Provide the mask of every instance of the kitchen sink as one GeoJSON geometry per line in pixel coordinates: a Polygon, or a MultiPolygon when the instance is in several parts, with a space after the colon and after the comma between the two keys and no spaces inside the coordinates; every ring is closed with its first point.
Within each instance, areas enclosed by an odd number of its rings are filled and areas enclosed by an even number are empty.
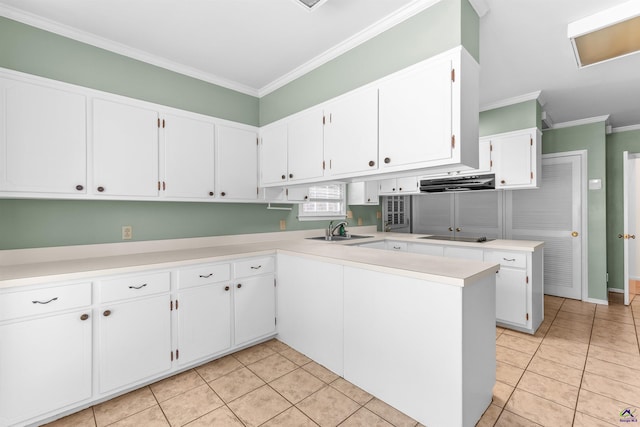
{"type": "Polygon", "coordinates": [[[351,235],[349,236],[332,236],[330,240],[327,239],[326,236],[319,236],[306,238],[312,240],[331,241],[342,241],[367,238],[371,238],[374,236],[360,235],[351,235]]]}

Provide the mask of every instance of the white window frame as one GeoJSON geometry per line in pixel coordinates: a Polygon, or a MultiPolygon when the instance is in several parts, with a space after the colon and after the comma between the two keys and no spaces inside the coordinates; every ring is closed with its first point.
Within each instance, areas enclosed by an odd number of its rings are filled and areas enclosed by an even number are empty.
{"type": "Polygon", "coordinates": [[[305,221],[330,220],[342,219],[346,219],[346,188],[345,184],[327,184],[323,185],[315,185],[309,187],[309,197],[307,202],[298,205],[298,221],[305,221]],[[327,188],[330,187],[337,187],[339,190],[339,194],[334,196],[327,191],[327,197],[323,197],[318,194],[322,188],[327,188]],[[325,203],[340,203],[339,210],[328,212],[324,209],[318,209],[325,203]],[[319,191],[315,191],[316,187],[319,191]]]}

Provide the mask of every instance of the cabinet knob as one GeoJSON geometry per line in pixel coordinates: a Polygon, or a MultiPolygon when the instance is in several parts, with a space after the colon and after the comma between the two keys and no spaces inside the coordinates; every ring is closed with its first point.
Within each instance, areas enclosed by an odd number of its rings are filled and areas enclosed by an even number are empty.
{"type": "Polygon", "coordinates": [[[111,315],[111,311],[110,310],[106,310],[103,312],[103,316],[107,317],[111,315]]]}
{"type": "Polygon", "coordinates": [[[82,185],[76,185],[75,189],[78,191],[82,191],[84,188],[84,186],[82,185]]]}
{"type": "Polygon", "coordinates": [[[392,188],[392,191],[396,191],[396,188],[392,188]]]}
{"type": "Polygon", "coordinates": [[[85,313],[80,316],[80,320],[85,321],[89,319],[89,315],[85,313]]]}
{"type": "Polygon", "coordinates": [[[368,163],[370,167],[376,166],[375,165],[375,161],[371,160],[373,161],[369,161],[369,163],[368,163]]]}
{"type": "Polygon", "coordinates": [[[222,197],[226,196],[226,192],[222,192],[220,193],[222,197]]]}
{"type": "Polygon", "coordinates": [[[240,284],[237,284],[237,287],[238,289],[242,287],[242,284],[238,283],[240,284]]]}
{"type": "Polygon", "coordinates": [[[98,188],[97,186],[97,191],[100,192],[104,192],[105,190],[105,188],[101,186],[99,186],[98,188]]]}
{"type": "Polygon", "coordinates": [[[451,232],[454,230],[452,229],[454,228],[450,227],[447,229],[451,232]]]}
{"type": "Polygon", "coordinates": [[[499,181],[502,183],[500,184],[506,184],[506,181],[504,180],[499,181]]]}
{"type": "Polygon", "coordinates": [[[214,196],[214,192],[212,191],[211,190],[208,194],[210,195],[208,196],[214,196]]]}
{"type": "Polygon", "coordinates": [[[618,234],[618,236],[617,236],[619,239],[624,237],[623,234],[618,234]]]}
{"type": "Polygon", "coordinates": [[[573,231],[571,234],[572,237],[578,237],[579,235],[580,234],[576,231],[573,231]]]}
{"type": "Polygon", "coordinates": [[[231,290],[230,289],[230,287],[229,286],[225,286],[224,290],[227,291],[231,290]]]}
{"type": "Polygon", "coordinates": [[[458,226],[456,229],[456,232],[460,232],[461,230],[460,226],[459,228],[458,226]]]}
{"type": "Polygon", "coordinates": [[[286,179],[286,175],[284,173],[281,177],[282,180],[285,180],[286,179]]]}
{"type": "Polygon", "coordinates": [[[387,156],[384,160],[385,165],[386,164],[389,164],[391,161],[392,160],[388,157],[387,156]]]}
{"type": "Polygon", "coordinates": [[[397,190],[402,191],[402,188],[401,187],[397,190]]]}
{"type": "Polygon", "coordinates": [[[289,175],[289,178],[293,178],[293,174],[291,172],[289,175]]]}

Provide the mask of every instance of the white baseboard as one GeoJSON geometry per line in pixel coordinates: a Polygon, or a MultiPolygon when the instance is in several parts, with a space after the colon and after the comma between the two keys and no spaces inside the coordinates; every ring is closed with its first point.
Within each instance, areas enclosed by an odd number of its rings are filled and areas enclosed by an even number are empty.
{"type": "Polygon", "coordinates": [[[608,301],[606,300],[597,299],[593,298],[586,298],[588,299],[584,299],[583,302],[593,303],[603,305],[609,305],[608,301]]]}
{"type": "Polygon", "coordinates": [[[624,293],[624,289],[614,288],[608,288],[608,292],[619,293],[624,293]]]}

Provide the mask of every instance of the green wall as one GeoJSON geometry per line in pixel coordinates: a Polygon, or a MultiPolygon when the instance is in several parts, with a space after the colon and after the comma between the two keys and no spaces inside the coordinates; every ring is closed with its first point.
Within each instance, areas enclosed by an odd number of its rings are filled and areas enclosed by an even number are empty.
{"type": "Polygon", "coordinates": [[[614,133],[607,136],[606,149],[607,184],[607,244],[609,283],[609,288],[624,289],[623,258],[623,240],[618,238],[617,234],[624,233],[623,220],[623,167],[622,154],[625,150],[634,153],[640,153],[640,130],[614,133]]]}
{"type": "Polygon", "coordinates": [[[0,67],[6,68],[112,93],[256,126],[259,118],[259,102],[258,98],[244,94],[158,67],[39,29],[0,16],[0,67]]]}
{"type": "Polygon", "coordinates": [[[603,179],[603,186],[601,190],[589,190],[587,194],[588,206],[588,298],[603,300],[608,300],[606,279],[607,267],[607,196],[608,182],[606,170],[606,148],[605,121],[602,122],[544,131],[542,150],[543,154],[563,152],[578,150],[587,150],[588,164],[588,179],[603,179]]]}
{"type": "Polygon", "coordinates": [[[462,45],[479,61],[479,18],[467,0],[442,0],[431,7],[302,76],[260,99],[260,125],[267,124],[325,101],[454,47],[462,45]]]}
{"type": "MultiPolygon", "coordinates": [[[[131,201],[88,201],[23,199],[25,200],[0,200],[0,249],[11,249],[121,242],[121,227],[128,224],[133,227],[133,241],[138,241],[280,231],[280,220],[285,220],[287,230],[299,230],[325,228],[329,221],[297,221],[297,206],[290,211],[270,210],[263,204],[197,203],[131,201]]],[[[361,217],[363,225],[377,225],[376,211],[381,207],[352,206],[353,220],[349,220],[354,226],[361,217]]]]}
{"type": "Polygon", "coordinates": [[[535,127],[541,128],[540,111],[540,106],[537,100],[531,100],[481,112],[479,126],[479,136],[484,136],[491,135],[523,129],[535,127]]]}

